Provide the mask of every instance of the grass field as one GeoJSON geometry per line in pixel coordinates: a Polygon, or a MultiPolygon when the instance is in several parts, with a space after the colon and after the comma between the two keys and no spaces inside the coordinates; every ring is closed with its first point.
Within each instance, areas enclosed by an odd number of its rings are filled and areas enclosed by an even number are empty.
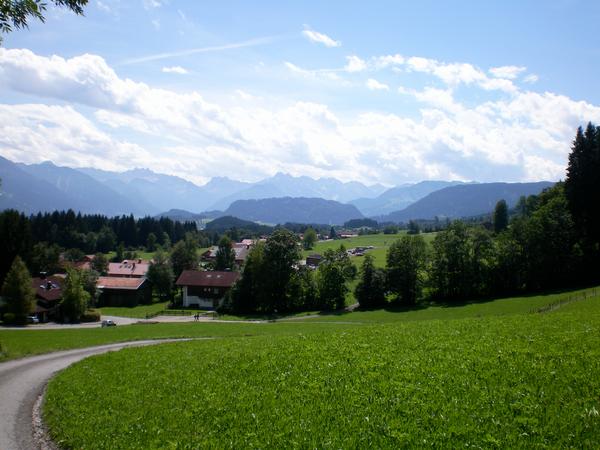
{"type": "MultiPolygon", "coordinates": [[[[44,330],[40,329],[12,330],[0,330],[0,361],[60,350],[65,350],[117,342],[158,338],[199,337],[217,337],[271,335],[316,332],[323,330],[354,328],[358,326],[380,323],[401,322],[428,320],[446,320],[466,318],[479,318],[528,313],[558,302],[587,296],[597,292],[599,288],[592,288],[562,293],[525,297],[516,297],[447,307],[439,306],[432,306],[405,311],[397,310],[356,311],[351,313],[321,315],[317,317],[261,324],[205,322],[195,323],[169,323],[123,326],[111,328],[92,328],[44,330]]],[[[566,304],[560,310],[569,308],[571,304],[566,304]]]]}
{"type": "MultiPolygon", "coordinates": [[[[317,253],[321,254],[328,249],[338,249],[342,243],[347,249],[360,246],[362,247],[371,246],[376,247],[368,252],[374,257],[376,267],[385,267],[387,250],[392,243],[406,234],[406,232],[402,232],[397,234],[385,234],[363,235],[352,238],[337,240],[319,241],[312,250],[302,252],[303,259],[310,254],[317,253]]],[[[436,233],[420,234],[428,244],[432,241],[436,233]]],[[[352,257],[352,260],[359,268],[362,263],[362,257],[352,257]]]]}
{"type": "Polygon", "coordinates": [[[140,305],[133,307],[107,307],[97,308],[98,312],[100,310],[102,315],[108,315],[133,318],[145,318],[149,314],[153,314],[166,309],[169,302],[160,302],[147,305],[140,305]]]}
{"type": "MultiPolygon", "coordinates": [[[[406,313],[380,312],[351,313],[385,323],[280,323],[264,325],[235,324],[224,339],[197,341],[126,350],[87,359],[60,373],[49,385],[44,414],[52,434],[66,448],[366,448],[429,447],[526,448],[600,447],[600,298],[568,293],[557,296],[533,297],[430,310],[429,320],[404,320],[406,313]],[[571,302],[545,313],[530,313],[562,299],[571,302]],[[242,335],[251,328],[252,336],[242,335]]],[[[232,324],[212,329],[224,331],[232,324]]]]}

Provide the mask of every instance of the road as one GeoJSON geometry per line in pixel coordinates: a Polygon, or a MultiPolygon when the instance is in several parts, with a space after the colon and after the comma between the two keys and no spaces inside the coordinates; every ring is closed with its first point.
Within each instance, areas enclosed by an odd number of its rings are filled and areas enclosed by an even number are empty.
{"type": "Polygon", "coordinates": [[[169,342],[181,341],[187,339],[164,339],[160,340],[151,340],[127,342],[73,350],[57,352],[0,363],[0,450],[29,450],[40,448],[39,443],[34,439],[33,412],[34,406],[38,398],[42,393],[47,382],[55,373],[89,356],[119,350],[127,347],[152,345],[169,342]]]}

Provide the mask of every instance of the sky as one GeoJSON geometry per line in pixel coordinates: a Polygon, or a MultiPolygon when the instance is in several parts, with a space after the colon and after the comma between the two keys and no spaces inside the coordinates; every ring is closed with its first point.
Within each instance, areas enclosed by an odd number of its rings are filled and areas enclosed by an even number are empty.
{"type": "Polygon", "coordinates": [[[140,166],[202,184],[216,176],[254,182],[279,172],[391,186],[431,179],[478,181],[530,181],[563,179],[575,130],[589,121],[600,125],[600,33],[600,3],[569,0],[484,2],[480,1],[375,1],[279,2],[151,0],[90,0],[83,17],[49,5],[44,24],[32,21],[29,28],[5,34],[0,51],[0,155],[18,162],[35,163],[49,160],[58,165],[122,171],[140,166]]]}

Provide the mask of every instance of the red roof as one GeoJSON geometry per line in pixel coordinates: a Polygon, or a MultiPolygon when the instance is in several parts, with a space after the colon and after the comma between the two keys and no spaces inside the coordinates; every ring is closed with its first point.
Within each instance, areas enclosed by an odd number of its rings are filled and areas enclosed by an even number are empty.
{"type": "Polygon", "coordinates": [[[61,277],[51,276],[43,279],[41,278],[32,278],[32,286],[36,292],[36,297],[48,301],[56,301],[62,299],[62,283],[65,281],[61,277]]]}
{"type": "Polygon", "coordinates": [[[239,272],[227,271],[206,271],[184,270],[181,274],[176,283],[177,286],[188,286],[211,287],[231,287],[237,281],[240,276],[239,272]]]}
{"type": "Polygon", "coordinates": [[[136,290],[138,289],[146,282],[146,278],[122,277],[118,277],[115,276],[111,277],[99,277],[97,283],[97,287],[101,289],[115,289],[136,290]]]}
{"type": "Polygon", "coordinates": [[[139,260],[125,260],[120,263],[109,263],[108,272],[107,272],[109,276],[120,276],[141,277],[145,276],[149,268],[149,263],[145,261],[139,260]]]}

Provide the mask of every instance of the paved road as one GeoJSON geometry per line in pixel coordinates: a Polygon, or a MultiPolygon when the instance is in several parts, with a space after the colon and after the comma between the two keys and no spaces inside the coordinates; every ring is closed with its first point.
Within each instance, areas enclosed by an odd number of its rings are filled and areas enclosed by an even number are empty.
{"type": "Polygon", "coordinates": [[[161,340],[150,340],[119,343],[81,349],[57,352],[0,363],[0,450],[30,450],[38,448],[33,438],[32,412],[36,401],[43,391],[45,385],[52,375],[68,366],[89,356],[122,349],[126,347],[151,345],[169,342],[180,341],[186,339],[165,339],[161,340]]]}

